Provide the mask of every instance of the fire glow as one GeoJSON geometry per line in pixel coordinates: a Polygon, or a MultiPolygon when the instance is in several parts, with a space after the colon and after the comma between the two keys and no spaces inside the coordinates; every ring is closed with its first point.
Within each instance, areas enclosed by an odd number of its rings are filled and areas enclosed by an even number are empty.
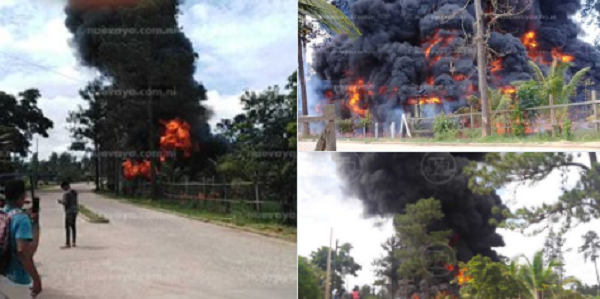
{"type": "MultiPolygon", "coordinates": [[[[521,40],[525,46],[527,50],[528,55],[532,60],[544,65],[549,65],[553,62],[543,58],[538,49],[538,43],[536,39],[536,32],[530,31],[523,36],[521,40]]],[[[570,63],[575,61],[575,57],[571,55],[565,54],[558,48],[552,48],[551,54],[552,60],[556,60],[563,63],[570,63]]]]}
{"type": "Polygon", "coordinates": [[[190,133],[190,125],[184,121],[180,119],[175,119],[168,121],[161,121],[165,127],[165,131],[160,139],[161,151],[161,156],[160,158],[163,163],[166,159],[166,152],[170,150],[179,150],[183,151],[185,157],[190,157],[192,147],[190,133]]]}
{"type": "Polygon", "coordinates": [[[351,110],[355,113],[361,115],[359,116],[364,116],[365,114],[365,109],[361,108],[360,105],[361,90],[364,91],[365,87],[363,79],[359,79],[355,84],[349,85],[347,91],[350,97],[349,100],[349,106],[351,110]]]}
{"type": "MultiPolygon", "coordinates": [[[[191,152],[192,148],[190,132],[190,125],[186,122],[180,119],[175,119],[168,121],[160,121],[165,126],[165,130],[160,139],[160,161],[165,163],[168,151],[181,150],[186,158],[191,156],[191,152]]],[[[122,163],[123,174],[126,179],[131,180],[141,176],[150,179],[151,177],[151,162],[148,160],[144,160],[139,162],[128,159],[122,163]]]]}
{"type": "Polygon", "coordinates": [[[152,178],[151,177],[151,161],[146,160],[139,162],[133,161],[129,159],[122,163],[123,171],[123,176],[128,180],[134,179],[139,176],[142,176],[148,179],[152,178]]]}

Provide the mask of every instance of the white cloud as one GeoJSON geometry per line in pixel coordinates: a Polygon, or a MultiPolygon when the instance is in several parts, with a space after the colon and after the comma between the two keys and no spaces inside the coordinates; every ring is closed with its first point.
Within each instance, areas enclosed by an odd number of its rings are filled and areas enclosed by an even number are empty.
{"type": "Polygon", "coordinates": [[[240,101],[241,94],[228,96],[220,95],[218,91],[207,91],[208,100],[204,104],[211,109],[214,116],[208,121],[212,128],[215,128],[216,124],[220,122],[223,119],[231,119],[239,114],[243,111],[240,101]]]}
{"type": "MultiPolygon", "coordinates": [[[[240,96],[246,89],[260,90],[277,83],[283,84],[295,68],[295,34],[296,20],[289,17],[296,15],[296,3],[289,0],[261,1],[250,3],[244,0],[229,1],[224,3],[194,0],[184,2],[180,23],[199,56],[195,78],[203,83],[209,91],[207,104],[215,112],[210,122],[213,126],[222,119],[231,118],[241,112],[240,96]]],[[[0,89],[13,95],[29,88],[38,88],[43,97],[39,105],[47,117],[54,121],[55,125],[48,139],[39,138],[41,157],[46,157],[53,151],[65,151],[71,143],[65,124],[67,112],[83,102],[78,97],[78,93],[97,73],[93,70],[80,66],[73,49],[69,46],[70,34],[64,24],[64,11],[65,0],[0,0],[0,52],[0,89]]]]}

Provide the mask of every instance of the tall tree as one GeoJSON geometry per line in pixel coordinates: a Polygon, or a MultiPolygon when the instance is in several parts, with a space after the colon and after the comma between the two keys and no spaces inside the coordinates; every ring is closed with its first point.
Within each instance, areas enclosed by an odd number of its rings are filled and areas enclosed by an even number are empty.
{"type": "Polygon", "coordinates": [[[67,121],[72,124],[70,131],[74,141],[71,146],[72,150],[93,152],[94,162],[94,176],[95,188],[100,188],[100,148],[105,149],[105,146],[110,143],[107,139],[110,133],[108,129],[110,126],[108,119],[110,103],[105,93],[110,89],[106,85],[104,78],[98,78],[91,82],[82,90],[79,93],[82,99],[87,103],[87,107],[78,106],[78,110],[69,112],[67,121]],[[92,148],[85,147],[87,141],[91,142],[92,148]]]}
{"type": "MultiPolygon", "coordinates": [[[[551,228],[549,233],[545,241],[543,252],[545,260],[549,262],[554,260],[558,265],[554,269],[558,276],[558,284],[560,285],[564,278],[564,265],[565,267],[564,253],[569,252],[571,248],[563,249],[565,244],[566,240],[561,232],[557,233],[551,228]]],[[[562,288],[558,288],[559,298],[562,298],[562,288]]]]}
{"type": "Polygon", "coordinates": [[[53,122],[44,115],[37,105],[41,95],[37,89],[28,89],[18,94],[18,97],[0,91],[0,147],[1,155],[0,160],[0,171],[10,171],[8,163],[1,163],[1,161],[9,160],[11,154],[15,154],[24,157],[28,154],[32,139],[35,134],[41,135],[42,137],[47,138],[49,129],[53,128],[53,122]]]}
{"type": "Polygon", "coordinates": [[[560,172],[564,183],[568,175],[568,171],[577,171],[580,175],[579,181],[571,188],[565,186],[563,192],[559,197],[558,202],[553,204],[543,204],[537,207],[527,207],[519,209],[513,213],[496,209],[493,211],[505,213],[511,219],[517,219],[521,221],[505,221],[499,225],[518,230],[522,232],[536,224],[546,224],[533,229],[532,234],[539,234],[553,224],[562,224],[561,230],[565,232],[578,223],[585,223],[600,217],[600,166],[596,161],[596,153],[588,153],[590,165],[575,161],[576,157],[581,157],[582,153],[570,153],[560,152],[558,153],[490,153],[486,155],[485,164],[482,168],[475,162],[463,169],[464,173],[471,176],[469,183],[470,187],[476,192],[487,193],[513,183],[519,186],[525,185],[532,186],[548,177],[554,171],[560,172]]]}
{"type": "MultiPolygon", "coordinates": [[[[593,262],[595,267],[598,286],[600,286],[600,276],[598,270],[597,260],[600,255],[600,238],[595,231],[588,231],[583,237],[584,243],[579,249],[579,253],[584,253],[584,258],[586,262],[588,258],[593,262]]],[[[600,288],[596,288],[597,291],[596,295],[600,297],[600,288]]]]}
{"type": "Polygon", "coordinates": [[[386,279],[390,282],[389,287],[391,295],[398,292],[398,285],[400,278],[399,272],[401,261],[398,255],[398,250],[402,249],[402,244],[400,240],[397,236],[392,236],[383,243],[382,242],[381,247],[385,253],[385,255],[373,261],[374,270],[376,277],[386,279]]]}
{"type": "MultiPolygon", "coordinates": [[[[306,86],[303,54],[307,41],[307,37],[313,28],[312,26],[307,26],[307,22],[315,21],[323,26],[331,32],[346,34],[353,38],[361,35],[360,31],[354,25],[345,14],[329,3],[325,0],[298,0],[298,69],[299,73],[302,98],[302,115],[308,115],[307,93],[306,86]]],[[[304,135],[310,134],[308,122],[304,127],[304,135]]]]}
{"type": "Polygon", "coordinates": [[[298,256],[298,299],[321,299],[321,293],[319,287],[318,280],[314,265],[310,263],[306,257],[298,256]]]}
{"type": "Polygon", "coordinates": [[[419,277],[423,279],[425,289],[421,291],[426,299],[430,298],[429,282],[430,274],[428,270],[431,266],[430,261],[438,262],[436,257],[424,259],[422,255],[424,251],[431,254],[428,249],[431,246],[439,243],[446,244],[452,234],[452,230],[440,231],[429,231],[428,227],[435,221],[442,219],[444,215],[441,209],[441,202],[433,198],[419,200],[414,204],[406,204],[406,214],[396,215],[394,219],[397,236],[404,245],[398,252],[398,257],[403,261],[399,270],[400,275],[407,280],[413,277],[419,277]]]}
{"type": "MultiPolygon", "coordinates": [[[[296,183],[297,163],[295,157],[295,144],[291,141],[296,133],[288,130],[290,124],[296,121],[296,112],[292,110],[293,104],[297,99],[291,97],[292,90],[283,91],[275,85],[260,93],[247,91],[241,98],[244,112],[230,120],[224,120],[216,127],[221,131],[223,138],[228,139],[232,144],[230,153],[219,158],[217,169],[219,173],[228,177],[256,183],[261,185],[261,194],[270,197],[264,200],[280,201],[283,214],[287,216],[284,220],[290,225],[295,224],[296,202],[296,183]]],[[[287,86],[291,89],[295,86],[296,75],[291,75],[287,86]]]]}
{"type": "MultiPolygon", "coordinates": [[[[357,272],[361,270],[362,266],[356,263],[354,259],[351,255],[352,245],[349,243],[344,243],[338,248],[337,252],[332,249],[331,258],[332,280],[331,284],[333,289],[339,289],[344,285],[344,281],[343,277],[347,275],[357,276],[357,272]]],[[[311,253],[311,262],[323,271],[326,271],[327,267],[327,259],[329,247],[324,246],[311,253]]]]}

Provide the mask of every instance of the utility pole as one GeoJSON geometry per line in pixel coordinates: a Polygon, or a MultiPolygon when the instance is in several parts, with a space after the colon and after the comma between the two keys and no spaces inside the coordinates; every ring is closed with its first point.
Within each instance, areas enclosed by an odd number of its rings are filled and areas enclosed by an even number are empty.
{"type": "Polygon", "coordinates": [[[475,41],[477,45],[477,57],[478,71],[480,98],[482,102],[482,137],[489,136],[491,133],[489,104],[488,99],[487,69],[486,54],[487,53],[483,35],[484,31],[483,13],[481,0],[475,0],[476,19],[477,17],[476,26],[476,34],[475,41]]]}
{"type": "Polygon", "coordinates": [[[326,299],[330,299],[331,291],[330,292],[331,287],[330,282],[331,281],[330,277],[331,271],[331,256],[332,238],[333,228],[331,228],[330,237],[330,244],[328,252],[327,266],[326,277],[325,296],[323,297],[326,299]]]}

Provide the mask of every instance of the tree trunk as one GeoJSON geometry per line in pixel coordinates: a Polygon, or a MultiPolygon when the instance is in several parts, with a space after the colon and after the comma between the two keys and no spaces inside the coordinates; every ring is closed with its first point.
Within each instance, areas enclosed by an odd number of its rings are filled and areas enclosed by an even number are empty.
{"type": "MultiPolygon", "coordinates": [[[[303,49],[302,44],[303,40],[301,35],[299,32],[298,37],[298,70],[299,74],[298,74],[301,87],[302,101],[302,115],[304,116],[308,115],[307,93],[306,88],[305,76],[304,72],[303,49]]],[[[306,122],[308,123],[303,123],[303,135],[307,137],[310,133],[310,123],[306,122]]]]}
{"type": "Polygon", "coordinates": [[[596,163],[597,163],[597,156],[595,152],[589,152],[590,161],[592,165],[596,163]]]}
{"type": "Polygon", "coordinates": [[[151,154],[151,167],[150,171],[151,179],[151,199],[157,199],[158,190],[157,186],[156,175],[156,171],[157,163],[155,155],[156,151],[155,143],[154,130],[154,115],[153,98],[154,97],[150,96],[148,105],[147,106],[147,111],[148,117],[147,121],[148,131],[148,147],[151,154]]]}
{"type": "Polygon", "coordinates": [[[99,190],[100,188],[99,177],[100,179],[100,169],[99,154],[100,154],[98,150],[99,148],[97,143],[95,140],[94,144],[95,144],[94,164],[95,169],[94,173],[95,177],[94,180],[95,186],[95,190],[99,190]]]}
{"type": "MultiPolygon", "coordinates": [[[[600,277],[598,272],[598,268],[596,260],[594,260],[594,262],[596,273],[597,278],[598,286],[600,286],[600,277]]],[[[595,296],[600,296],[600,287],[598,287],[597,290],[597,295],[595,296]]]]}
{"type": "Polygon", "coordinates": [[[430,285],[430,283],[428,274],[426,274],[425,277],[425,286],[424,299],[429,299],[430,297],[429,291],[430,285]]]}
{"type": "Polygon", "coordinates": [[[477,32],[475,40],[477,45],[477,59],[480,97],[482,106],[482,138],[491,135],[490,115],[488,99],[487,69],[486,56],[486,46],[484,43],[483,30],[484,32],[483,14],[481,0],[475,0],[475,6],[477,21],[477,32]]]}

